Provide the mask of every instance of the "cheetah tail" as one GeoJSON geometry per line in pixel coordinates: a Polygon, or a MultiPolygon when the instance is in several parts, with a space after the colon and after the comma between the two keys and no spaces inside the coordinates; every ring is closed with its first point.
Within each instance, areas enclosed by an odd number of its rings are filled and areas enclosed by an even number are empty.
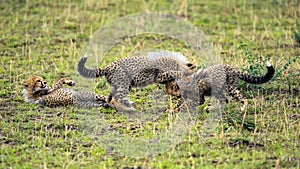
{"type": "Polygon", "coordinates": [[[85,67],[85,64],[87,60],[87,57],[82,57],[79,61],[78,63],[77,70],[80,75],[86,78],[95,78],[99,77],[104,76],[104,72],[105,73],[102,69],[89,69],[85,67]]]}
{"type": "Polygon", "coordinates": [[[266,63],[267,69],[267,73],[265,75],[261,76],[253,76],[246,73],[239,73],[239,79],[240,79],[248,83],[255,84],[261,84],[265,83],[269,81],[273,78],[275,72],[274,68],[269,61],[266,63]]]}

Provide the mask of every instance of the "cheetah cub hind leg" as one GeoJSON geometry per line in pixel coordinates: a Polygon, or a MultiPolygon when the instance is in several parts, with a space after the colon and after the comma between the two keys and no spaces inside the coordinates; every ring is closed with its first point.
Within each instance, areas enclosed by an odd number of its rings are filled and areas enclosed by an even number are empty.
{"type": "Polygon", "coordinates": [[[121,102],[123,102],[126,104],[130,103],[129,99],[127,97],[127,101],[126,98],[127,94],[129,93],[130,89],[128,86],[130,86],[130,81],[129,83],[128,79],[124,79],[123,84],[118,84],[113,86],[115,86],[111,92],[110,96],[108,98],[108,102],[110,106],[118,111],[125,111],[127,112],[134,111],[136,110],[132,107],[128,107],[121,102]]]}
{"type": "Polygon", "coordinates": [[[132,101],[128,98],[124,98],[123,100],[122,98],[121,104],[122,104],[128,107],[131,107],[136,103],[132,101]]]}
{"type": "Polygon", "coordinates": [[[234,88],[229,91],[229,96],[230,96],[234,99],[242,104],[242,107],[241,105],[240,109],[243,113],[246,109],[248,105],[248,100],[245,98],[244,97],[241,93],[237,88],[234,88]]]}
{"type": "Polygon", "coordinates": [[[109,103],[109,106],[117,110],[118,111],[122,111],[129,112],[136,111],[135,108],[131,107],[128,107],[124,105],[120,102],[113,98],[112,99],[109,103]]]}
{"type": "Polygon", "coordinates": [[[88,102],[79,100],[75,100],[74,103],[75,106],[79,108],[85,108],[89,109],[101,107],[107,108],[110,106],[106,103],[101,103],[103,102],[98,103],[92,102],[88,102]]]}
{"type": "Polygon", "coordinates": [[[95,94],[95,97],[96,101],[101,101],[106,103],[108,99],[106,96],[98,94],[95,94]]]}

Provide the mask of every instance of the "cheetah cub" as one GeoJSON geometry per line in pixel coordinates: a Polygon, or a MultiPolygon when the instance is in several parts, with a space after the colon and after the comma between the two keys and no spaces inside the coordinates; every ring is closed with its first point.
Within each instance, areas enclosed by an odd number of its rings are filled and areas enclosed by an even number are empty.
{"type": "Polygon", "coordinates": [[[203,104],[205,100],[205,96],[209,96],[213,95],[220,101],[221,105],[223,105],[228,102],[226,95],[227,94],[232,97],[237,101],[243,104],[240,111],[244,111],[247,105],[247,99],[245,99],[237,88],[239,79],[252,84],[261,84],[269,82],[273,78],[275,70],[274,69],[270,62],[267,62],[267,73],[262,76],[254,76],[244,73],[229,65],[219,64],[208,67],[204,69],[201,69],[194,74],[188,77],[190,80],[186,80],[180,79],[175,82],[169,83],[166,88],[167,93],[174,96],[181,97],[184,99],[178,102],[177,109],[181,106],[183,100],[188,99],[192,100],[191,105],[199,105],[203,104]]]}
{"type": "Polygon", "coordinates": [[[133,56],[117,60],[111,63],[107,66],[103,68],[89,69],[84,66],[87,60],[87,55],[80,59],[77,69],[80,75],[87,78],[95,78],[105,76],[106,80],[113,88],[108,98],[108,102],[110,106],[118,110],[125,111],[134,111],[135,109],[129,106],[126,106],[125,102],[132,102],[129,100],[124,100],[132,87],[143,87],[147,85],[155,83],[162,84],[166,84],[178,78],[189,75],[193,74],[196,70],[196,66],[190,63],[182,54],[177,52],[163,51],[158,51],[156,52],[150,52],[145,55],[137,56],[133,56]]]}
{"type": "Polygon", "coordinates": [[[92,93],[86,92],[76,92],[70,89],[66,88],[61,88],[62,84],[66,84],[69,86],[74,86],[75,82],[71,80],[67,80],[66,78],[61,78],[56,84],[49,88],[45,79],[39,76],[34,75],[27,79],[22,82],[23,90],[23,97],[25,101],[30,103],[41,104],[49,107],[64,106],[72,105],[72,106],[85,108],[100,107],[108,107],[107,103],[105,102],[107,98],[104,96],[92,93]]]}

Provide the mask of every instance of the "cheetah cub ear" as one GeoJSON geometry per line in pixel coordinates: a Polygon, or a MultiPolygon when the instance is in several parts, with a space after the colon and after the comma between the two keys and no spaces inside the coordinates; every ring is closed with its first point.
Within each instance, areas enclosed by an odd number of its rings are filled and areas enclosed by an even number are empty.
{"type": "Polygon", "coordinates": [[[29,86],[26,80],[23,80],[22,82],[22,86],[26,88],[29,86]]]}

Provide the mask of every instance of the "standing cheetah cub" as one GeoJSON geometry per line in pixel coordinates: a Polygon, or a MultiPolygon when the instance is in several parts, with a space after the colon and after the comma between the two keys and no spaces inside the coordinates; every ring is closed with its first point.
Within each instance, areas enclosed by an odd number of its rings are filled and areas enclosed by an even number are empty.
{"type": "MultiPolygon", "coordinates": [[[[208,67],[204,69],[201,69],[194,74],[190,76],[190,80],[186,81],[180,79],[176,82],[169,83],[166,88],[168,94],[179,97],[183,96],[183,99],[191,99],[194,104],[200,105],[204,103],[205,99],[204,97],[213,95],[213,96],[217,97],[222,106],[228,101],[225,94],[227,94],[244,105],[240,108],[243,112],[247,104],[247,100],[242,96],[240,92],[237,88],[238,84],[238,79],[242,80],[248,83],[255,84],[261,84],[265,83],[269,81],[273,78],[275,70],[274,69],[270,62],[267,62],[267,73],[262,76],[254,76],[244,73],[229,65],[219,64],[208,67]]],[[[177,108],[179,107],[181,103],[178,103],[177,108]]]]}
{"type": "MultiPolygon", "coordinates": [[[[166,84],[178,78],[185,76],[190,75],[195,72],[196,66],[188,62],[186,58],[181,54],[177,52],[163,51],[156,52],[150,52],[146,55],[138,56],[133,56],[125,58],[120,59],[113,62],[107,66],[103,68],[89,69],[84,66],[87,60],[87,56],[80,59],[77,69],[80,75],[87,78],[95,78],[105,76],[106,80],[113,88],[108,98],[108,102],[110,106],[118,110],[125,111],[132,111],[136,110],[132,107],[125,106],[124,102],[126,101],[124,99],[127,95],[132,87],[143,87],[147,85],[155,83],[162,84],[166,84]]],[[[131,102],[128,99],[127,102],[131,102]]]]}
{"type": "Polygon", "coordinates": [[[23,97],[25,101],[31,103],[40,104],[51,107],[72,105],[73,106],[86,108],[99,107],[105,107],[109,106],[105,102],[107,98],[104,96],[92,93],[86,92],[76,92],[70,89],[66,88],[61,88],[62,84],[66,84],[69,86],[74,86],[75,82],[71,80],[67,80],[66,78],[61,78],[56,84],[51,87],[47,87],[47,83],[41,76],[32,76],[26,80],[22,81],[23,91],[23,97]]]}

